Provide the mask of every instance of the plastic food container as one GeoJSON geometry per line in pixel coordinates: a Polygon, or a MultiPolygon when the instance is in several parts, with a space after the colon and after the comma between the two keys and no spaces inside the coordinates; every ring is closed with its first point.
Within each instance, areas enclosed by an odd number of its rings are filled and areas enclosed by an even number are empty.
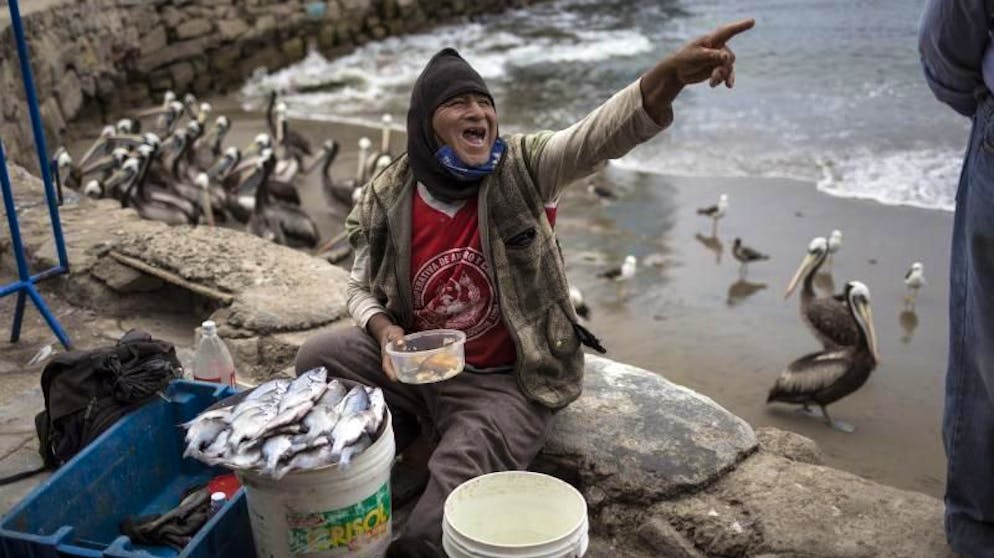
{"type": "Polygon", "coordinates": [[[413,384],[421,384],[432,383],[449,379],[460,373],[464,369],[465,363],[464,349],[466,337],[463,331],[448,329],[439,329],[419,332],[407,335],[401,339],[389,343],[386,348],[401,382],[413,384]]]}

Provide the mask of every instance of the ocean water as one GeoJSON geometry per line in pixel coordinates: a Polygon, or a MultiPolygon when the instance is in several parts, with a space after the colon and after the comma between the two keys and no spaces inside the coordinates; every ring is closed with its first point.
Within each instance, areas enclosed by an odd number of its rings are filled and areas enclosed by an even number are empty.
{"type": "Polygon", "coordinates": [[[296,65],[268,75],[258,71],[240,91],[247,108],[258,108],[270,89],[284,90],[292,115],[320,119],[377,123],[384,112],[392,115],[396,125],[403,125],[411,86],[429,56],[444,46],[454,46],[483,74],[496,98],[502,133],[567,126],[633,80],[667,52],[722,23],[753,16],[758,26],[731,42],[737,58],[735,89],[696,86],[683,91],[675,106],[676,120],[670,129],[615,163],[624,168],[658,174],[696,177],[719,176],[784,177],[813,182],[827,194],[951,211],[969,122],[935,100],[922,79],[915,39],[922,2],[884,0],[840,2],[831,0],[559,0],[422,33],[370,43],[341,58],[328,61],[315,52],[296,65]]]}

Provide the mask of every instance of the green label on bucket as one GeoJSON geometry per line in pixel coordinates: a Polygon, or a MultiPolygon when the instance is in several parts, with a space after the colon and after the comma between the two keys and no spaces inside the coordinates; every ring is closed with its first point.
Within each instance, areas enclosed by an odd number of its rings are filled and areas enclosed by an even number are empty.
{"type": "Polygon", "coordinates": [[[290,550],[294,555],[340,549],[343,553],[360,549],[379,540],[387,534],[391,519],[391,500],[389,482],[386,482],[371,496],[359,502],[342,508],[320,512],[298,513],[290,511],[286,516],[289,529],[290,550]]]}

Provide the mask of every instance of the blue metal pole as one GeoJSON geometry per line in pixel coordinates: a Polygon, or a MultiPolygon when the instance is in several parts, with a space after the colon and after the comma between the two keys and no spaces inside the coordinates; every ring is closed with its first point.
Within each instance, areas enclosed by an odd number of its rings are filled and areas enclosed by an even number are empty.
{"type": "Polygon", "coordinates": [[[60,266],[68,270],[68,261],[57,204],[57,195],[55,191],[48,162],[47,149],[30,62],[21,19],[18,0],[8,0],[11,24],[15,39],[28,106],[33,128],[33,134],[41,172],[45,188],[47,202],[53,229],[60,266]]]}

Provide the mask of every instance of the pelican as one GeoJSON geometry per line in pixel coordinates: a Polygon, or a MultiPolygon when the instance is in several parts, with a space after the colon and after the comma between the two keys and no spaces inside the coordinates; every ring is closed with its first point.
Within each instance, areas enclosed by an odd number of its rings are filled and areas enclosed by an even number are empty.
{"type": "Polygon", "coordinates": [[[284,203],[270,197],[268,175],[272,168],[271,152],[263,155],[263,176],[255,192],[254,206],[248,221],[247,230],[253,234],[285,246],[312,249],[318,244],[318,232],[316,226],[312,219],[298,207],[284,203]]]}
{"type": "Polygon", "coordinates": [[[904,279],[904,283],[908,289],[908,294],[905,299],[906,303],[913,305],[916,301],[919,289],[926,284],[923,272],[923,264],[920,262],[914,262],[907,272],[904,279]]]}
{"type": "Polygon", "coordinates": [[[762,261],[770,259],[770,256],[743,244],[740,238],[736,237],[733,243],[732,253],[735,259],[739,261],[743,270],[744,270],[749,263],[757,261],[762,261]]]}
{"type": "Polygon", "coordinates": [[[276,107],[276,142],[284,148],[285,156],[294,159],[299,165],[304,160],[305,156],[311,156],[313,153],[309,140],[301,134],[295,130],[289,129],[286,115],[288,108],[285,102],[279,102],[276,107]]]}
{"type": "Polygon", "coordinates": [[[569,286],[569,297],[575,311],[578,316],[586,320],[590,320],[590,312],[589,308],[585,302],[582,292],[577,288],[573,286],[569,286]]]}
{"type": "Polygon", "coordinates": [[[241,158],[241,155],[237,147],[231,146],[226,149],[224,155],[216,161],[207,171],[208,177],[213,179],[220,180],[225,179],[233,168],[237,165],[241,158]]]}
{"type": "Polygon", "coordinates": [[[859,339],[859,333],[843,295],[817,297],[813,285],[814,279],[827,257],[828,251],[828,241],[823,237],[815,237],[809,244],[806,254],[787,287],[784,298],[788,299],[803,277],[803,286],[800,296],[800,311],[802,319],[812,333],[822,344],[825,349],[830,349],[855,345],[859,339]]]}
{"type": "Polygon", "coordinates": [[[597,275],[602,278],[611,279],[618,281],[622,281],[627,280],[634,276],[637,268],[637,258],[633,255],[630,254],[625,257],[623,264],[619,267],[609,269],[597,275]]]}
{"type": "Polygon", "coordinates": [[[697,209],[697,213],[711,218],[713,223],[711,236],[715,236],[715,232],[717,229],[718,220],[724,216],[728,207],[728,198],[727,194],[721,193],[717,204],[715,205],[697,209]]]}
{"type": "Polygon", "coordinates": [[[381,129],[381,143],[380,150],[369,155],[366,159],[365,175],[369,180],[375,176],[392,162],[393,158],[390,152],[390,147],[391,125],[393,121],[392,115],[384,114],[381,120],[382,124],[381,129]]]}
{"type": "Polygon", "coordinates": [[[848,310],[857,324],[859,332],[859,342],[854,346],[825,350],[806,355],[790,363],[777,379],[768,396],[767,403],[776,401],[803,405],[805,411],[810,412],[810,404],[818,405],[827,424],[832,427],[845,432],[851,432],[855,429],[848,424],[832,420],[827,410],[828,405],[854,392],[864,384],[880,360],[872,318],[869,289],[862,282],[852,281],[847,284],[844,294],[848,310]]]}

